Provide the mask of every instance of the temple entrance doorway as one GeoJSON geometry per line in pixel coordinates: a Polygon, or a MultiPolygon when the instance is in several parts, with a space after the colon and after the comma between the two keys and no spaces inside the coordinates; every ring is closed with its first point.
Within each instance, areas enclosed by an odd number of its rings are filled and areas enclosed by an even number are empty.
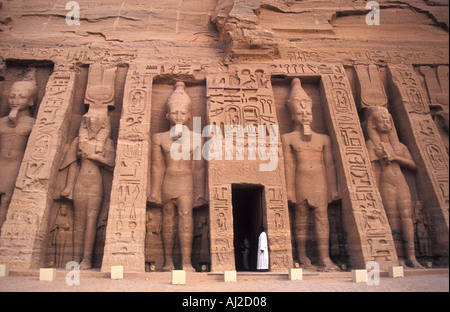
{"type": "Polygon", "coordinates": [[[257,259],[258,239],[260,234],[260,230],[263,225],[263,195],[264,187],[259,185],[251,185],[233,184],[232,189],[232,197],[234,228],[234,243],[236,271],[256,271],[257,265],[257,259]]]}

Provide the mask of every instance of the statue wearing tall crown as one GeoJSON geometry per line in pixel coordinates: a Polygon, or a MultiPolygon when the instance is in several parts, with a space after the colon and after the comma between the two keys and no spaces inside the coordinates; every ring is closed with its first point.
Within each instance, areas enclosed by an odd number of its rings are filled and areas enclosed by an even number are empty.
{"type": "Polygon", "coordinates": [[[152,162],[151,169],[152,177],[151,194],[148,202],[162,207],[163,216],[162,232],[165,261],[163,271],[171,271],[175,269],[173,255],[176,233],[178,234],[182,259],[182,269],[189,272],[195,271],[191,262],[191,258],[194,235],[194,227],[193,208],[205,202],[205,190],[204,163],[200,160],[194,160],[193,154],[198,152],[199,146],[195,147],[193,143],[194,134],[186,126],[191,116],[191,100],[185,89],[185,83],[178,82],[167,103],[168,112],[166,118],[170,121],[171,131],[155,134],[152,140],[152,162]],[[174,157],[177,151],[183,149],[183,157],[174,157]],[[178,216],[178,224],[176,224],[176,216],[178,216]]]}
{"type": "Polygon", "coordinates": [[[320,270],[327,271],[339,270],[337,266],[331,261],[329,253],[330,227],[328,216],[328,203],[339,199],[335,167],[332,150],[332,142],[329,136],[312,132],[312,101],[302,87],[300,79],[296,78],[292,81],[290,97],[286,104],[296,126],[295,131],[282,136],[283,151],[284,155],[288,200],[295,205],[294,222],[294,236],[297,247],[297,259],[304,268],[313,267],[307,254],[306,247],[308,228],[308,220],[311,212],[314,216],[314,226],[319,255],[319,264],[320,270]]]}

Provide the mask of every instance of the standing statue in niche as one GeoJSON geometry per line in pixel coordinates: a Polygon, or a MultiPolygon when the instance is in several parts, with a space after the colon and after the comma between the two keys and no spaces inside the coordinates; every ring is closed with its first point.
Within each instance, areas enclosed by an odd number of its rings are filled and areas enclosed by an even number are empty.
{"type": "Polygon", "coordinates": [[[415,230],[418,247],[418,251],[421,256],[431,256],[430,250],[429,229],[428,231],[429,225],[423,208],[423,202],[417,201],[414,205],[414,216],[415,230]]]}
{"type": "Polygon", "coordinates": [[[339,199],[335,167],[332,151],[332,143],[330,137],[313,132],[311,128],[312,120],[312,101],[302,88],[300,79],[293,79],[292,84],[291,95],[287,103],[287,107],[296,125],[296,131],[282,136],[282,141],[285,161],[287,190],[289,201],[295,204],[294,236],[297,246],[298,262],[307,269],[313,266],[307,255],[306,250],[307,235],[308,231],[307,226],[311,207],[314,218],[315,235],[319,253],[319,265],[323,271],[340,270],[331,260],[329,251],[330,227],[328,216],[328,204],[339,199]]]}
{"type": "Polygon", "coordinates": [[[9,115],[0,119],[0,201],[0,230],[6,219],[7,212],[14,190],[16,181],[27,144],[29,136],[36,120],[31,116],[30,109],[34,104],[37,97],[37,88],[34,79],[15,82],[12,86],[8,99],[8,103],[11,109],[9,115]]]}
{"type": "Polygon", "coordinates": [[[58,211],[56,219],[53,227],[50,232],[52,236],[52,244],[55,249],[54,263],[55,267],[65,267],[64,261],[63,263],[66,246],[70,244],[72,240],[70,233],[72,228],[71,224],[71,220],[68,206],[63,204],[58,211]]]}
{"type": "MultiPolygon", "coordinates": [[[[399,141],[394,125],[392,117],[386,108],[378,107],[369,108],[370,112],[367,124],[367,132],[369,139],[366,143],[368,148],[373,168],[392,232],[397,251],[400,255],[405,253],[407,265],[416,268],[423,268],[416,259],[415,252],[413,214],[413,203],[409,187],[402,172],[402,166],[412,170],[416,170],[416,165],[407,147],[399,141]]],[[[403,259],[400,264],[403,265],[403,259]]]]}
{"type": "Polygon", "coordinates": [[[104,195],[103,176],[102,178],[101,168],[113,168],[115,164],[114,142],[110,139],[111,127],[111,123],[105,106],[104,108],[90,109],[88,113],[83,116],[78,136],[72,143],[67,153],[60,169],[69,168],[66,187],[62,192],[60,196],[73,200],[74,208],[74,223],[75,261],[79,262],[81,269],[88,269],[92,268],[92,263],[98,218],[101,212],[104,195]]]}
{"type": "Polygon", "coordinates": [[[195,151],[192,143],[193,133],[185,126],[190,118],[191,100],[185,90],[185,84],[181,82],[176,84],[175,89],[168,101],[168,113],[166,117],[170,122],[172,131],[157,134],[153,136],[152,151],[152,189],[149,201],[153,204],[162,205],[163,217],[162,234],[165,260],[164,271],[174,271],[173,252],[176,234],[178,231],[182,261],[182,269],[191,272],[195,271],[191,263],[191,257],[194,235],[194,229],[193,208],[202,205],[205,200],[205,188],[204,163],[199,160],[194,160],[193,155],[200,151],[195,151]],[[190,148],[188,157],[177,160],[173,159],[171,150],[183,147],[187,143],[190,148]],[[175,223],[176,215],[178,216],[178,228],[175,223]],[[183,142],[188,139],[190,142],[183,142]]]}

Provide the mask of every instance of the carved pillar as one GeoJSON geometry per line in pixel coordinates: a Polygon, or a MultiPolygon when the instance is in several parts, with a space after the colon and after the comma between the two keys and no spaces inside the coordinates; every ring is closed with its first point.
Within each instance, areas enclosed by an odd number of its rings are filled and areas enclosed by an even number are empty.
{"type": "Polygon", "coordinates": [[[258,228],[263,224],[268,235],[270,271],[284,271],[292,267],[292,250],[287,199],[285,190],[284,165],[281,149],[281,138],[279,134],[262,137],[274,125],[278,125],[274,96],[270,80],[269,67],[265,65],[243,65],[231,65],[227,73],[211,76],[208,80],[208,125],[217,125],[225,138],[234,135],[229,131],[230,127],[235,129],[239,127],[244,130],[249,124],[255,127],[256,133],[243,135],[242,144],[238,143],[236,136],[233,142],[233,149],[227,150],[225,139],[219,143],[220,157],[215,157],[209,161],[210,223],[211,255],[211,271],[236,270],[235,257],[235,249],[241,246],[234,246],[234,229],[233,210],[238,208],[233,207],[233,185],[260,187],[262,191],[261,205],[262,213],[262,224],[251,224],[258,228]],[[258,133],[258,126],[265,126],[267,130],[258,133]],[[263,150],[268,154],[268,158],[262,159],[263,150]],[[251,137],[255,138],[255,142],[251,144],[251,137]],[[259,143],[256,138],[264,138],[259,143]],[[275,161],[273,167],[268,165],[275,161]]]}
{"type": "MultiPolygon", "coordinates": [[[[231,185],[214,185],[210,185],[210,227],[211,253],[211,271],[235,270],[235,260],[233,238],[233,210],[231,199],[231,185]]],[[[212,168],[210,165],[209,167],[210,171],[212,168]]]]}
{"type": "Polygon", "coordinates": [[[15,191],[8,212],[7,219],[2,228],[0,240],[0,262],[10,264],[13,269],[23,269],[38,268],[43,262],[45,253],[48,221],[48,215],[53,202],[55,179],[64,153],[60,152],[65,146],[72,109],[75,78],[75,73],[61,69],[52,74],[47,84],[45,96],[42,101],[36,121],[28,142],[27,147],[16,183],[15,191]]]}
{"type": "Polygon", "coordinates": [[[387,269],[388,266],[397,265],[398,261],[392,236],[388,221],[371,167],[369,155],[365,143],[356,106],[352,96],[352,91],[343,66],[334,66],[333,73],[322,74],[321,85],[322,100],[326,112],[325,116],[329,129],[329,133],[333,140],[334,153],[342,198],[342,203],[345,229],[348,235],[347,240],[352,268],[365,268],[368,261],[377,261],[382,269],[387,269]]]}
{"type": "Polygon", "coordinates": [[[125,271],[145,272],[145,241],[146,225],[145,227],[147,194],[149,180],[150,135],[152,86],[153,76],[145,72],[145,66],[134,65],[129,69],[125,89],[119,136],[116,153],[116,161],[106,236],[103,260],[102,271],[109,271],[111,266],[122,265],[125,271]]]}
{"type": "Polygon", "coordinates": [[[427,98],[420,84],[419,78],[411,66],[403,65],[389,65],[389,80],[392,100],[390,109],[395,119],[400,135],[409,148],[418,168],[416,176],[419,195],[430,215],[436,229],[436,240],[435,251],[442,256],[448,256],[449,240],[449,159],[437,128],[431,116],[427,98]]]}

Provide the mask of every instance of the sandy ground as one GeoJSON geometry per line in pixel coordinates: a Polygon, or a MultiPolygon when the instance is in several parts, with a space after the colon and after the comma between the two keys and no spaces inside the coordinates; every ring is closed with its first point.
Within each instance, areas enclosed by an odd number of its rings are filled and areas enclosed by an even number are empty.
{"type": "Polygon", "coordinates": [[[442,306],[437,295],[443,294],[442,304],[446,303],[449,290],[449,277],[448,270],[431,273],[406,275],[402,278],[389,278],[383,273],[378,286],[370,286],[364,283],[354,283],[351,279],[351,273],[346,272],[336,273],[304,274],[304,279],[300,281],[290,281],[287,274],[269,275],[238,275],[238,281],[233,283],[225,283],[222,276],[202,273],[188,273],[186,285],[171,285],[171,273],[126,273],[123,279],[113,280],[105,273],[81,272],[80,285],[68,286],[65,281],[67,272],[63,271],[58,272],[56,281],[50,282],[39,281],[39,272],[18,276],[14,274],[7,277],[0,277],[0,298],[28,307],[33,310],[38,306],[62,307],[66,304],[74,308],[83,307],[88,302],[90,309],[102,311],[108,308],[121,311],[145,307],[154,311],[170,311],[174,312],[197,311],[260,311],[275,312],[296,310],[312,306],[307,304],[312,302],[319,303],[322,310],[333,309],[337,306],[357,309],[380,306],[394,308],[397,304],[400,311],[417,309],[417,304],[431,302],[420,296],[419,292],[434,292],[432,301],[434,306],[442,306]],[[91,300],[83,300],[80,292],[92,296],[91,300]],[[410,299],[399,296],[400,292],[410,295],[410,299]],[[99,291],[112,297],[100,296],[99,291]],[[364,300],[361,295],[370,297],[364,300]],[[384,293],[381,298],[378,293],[384,293]],[[354,297],[357,292],[359,298],[354,297]],[[134,291],[138,294],[129,294],[134,291]],[[57,292],[57,297],[53,296],[57,292]]]}
{"type": "Polygon", "coordinates": [[[354,283],[351,279],[351,273],[346,272],[338,273],[329,273],[311,274],[305,273],[303,281],[290,281],[287,275],[281,274],[268,275],[258,274],[249,275],[239,274],[237,283],[223,283],[223,275],[217,275],[202,273],[188,273],[186,285],[171,285],[171,273],[147,273],[125,274],[124,278],[119,280],[111,280],[107,273],[93,272],[81,272],[80,277],[80,285],[68,286],[66,282],[67,271],[58,271],[56,280],[52,282],[40,281],[38,271],[26,274],[18,274],[12,271],[9,277],[0,277],[0,292],[191,292],[195,293],[220,292],[255,292],[259,293],[282,292],[449,292],[449,272],[442,271],[425,274],[407,274],[402,278],[390,278],[382,275],[380,279],[380,285],[372,286],[362,283],[354,283]]]}

